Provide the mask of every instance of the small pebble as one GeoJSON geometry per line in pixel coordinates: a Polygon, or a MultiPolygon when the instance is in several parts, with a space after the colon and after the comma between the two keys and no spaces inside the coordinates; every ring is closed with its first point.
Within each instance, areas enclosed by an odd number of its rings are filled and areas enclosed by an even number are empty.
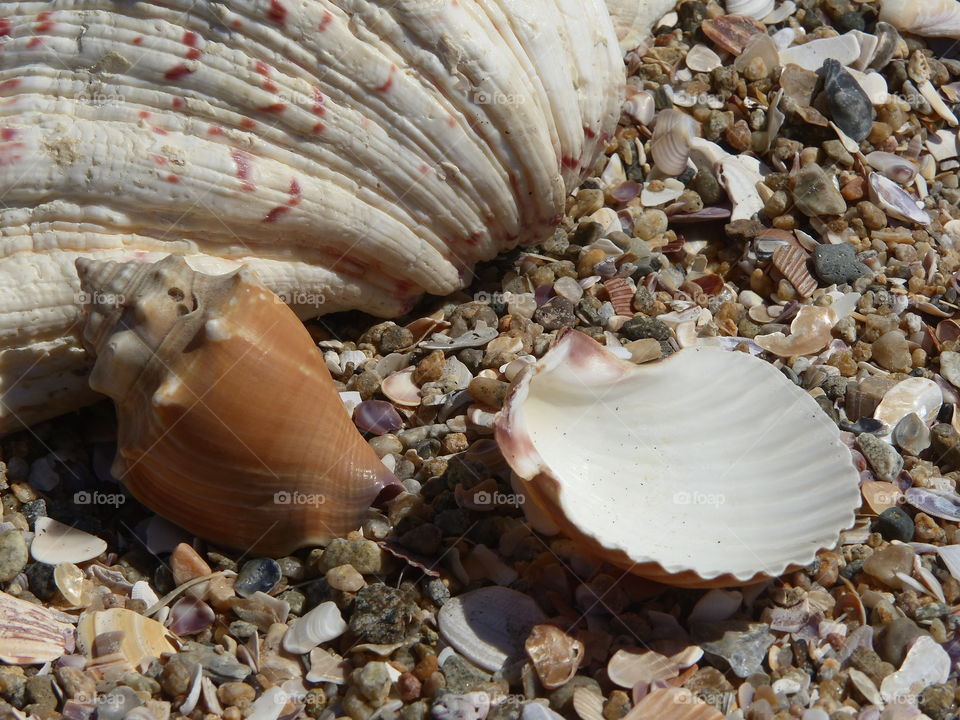
{"type": "Polygon", "coordinates": [[[883,511],[878,518],[877,529],[886,540],[898,540],[902,542],[908,542],[912,540],[914,535],[914,521],[905,511],[898,507],[892,507],[883,511]]]}
{"type": "Polygon", "coordinates": [[[851,283],[858,278],[870,273],[870,269],[858,260],[857,261],[855,248],[851,244],[844,243],[836,245],[826,244],[817,246],[812,253],[815,272],[818,278],[825,284],[838,284],[851,283]]]}
{"type": "Polygon", "coordinates": [[[234,583],[234,591],[242,597],[248,598],[258,591],[268,594],[278,585],[282,577],[281,568],[275,560],[268,558],[256,558],[245,562],[241,568],[234,583]]]}
{"type": "Polygon", "coordinates": [[[331,569],[326,572],[325,577],[329,585],[334,589],[346,592],[358,592],[366,583],[362,575],[350,565],[343,565],[331,569]]]}

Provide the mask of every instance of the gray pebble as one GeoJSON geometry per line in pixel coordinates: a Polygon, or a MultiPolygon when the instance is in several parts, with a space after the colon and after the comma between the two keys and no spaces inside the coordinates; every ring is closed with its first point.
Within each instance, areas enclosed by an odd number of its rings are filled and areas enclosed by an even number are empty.
{"type": "Polygon", "coordinates": [[[903,466],[903,459],[892,446],[872,435],[864,433],[858,436],[857,442],[861,451],[878,479],[884,481],[893,481],[899,474],[903,466]]]}
{"type": "Polygon", "coordinates": [[[841,244],[827,244],[816,247],[813,252],[813,262],[816,275],[824,284],[839,284],[851,283],[858,278],[871,273],[870,269],[856,258],[855,248],[850,244],[845,243],[841,244]]]}
{"type": "Polygon", "coordinates": [[[533,318],[534,322],[539,323],[547,332],[561,329],[565,327],[572,327],[576,324],[575,309],[573,302],[566,298],[558,295],[546,302],[535,311],[533,318]]]}
{"type": "Polygon", "coordinates": [[[0,532],[0,582],[7,582],[11,580],[23,570],[28,560],[28,550],[22,533],[14,527],[0,532]]]}
{"type": "Polygon", "coordinates": [[[235,592],[242,597],[247,598],[257,592],[263,592],[267,594],[279,584],[282,576],[281,568],[275,560],[268,558],[257,558],[245,562],[239,572],[234,585],[235,592]]]}

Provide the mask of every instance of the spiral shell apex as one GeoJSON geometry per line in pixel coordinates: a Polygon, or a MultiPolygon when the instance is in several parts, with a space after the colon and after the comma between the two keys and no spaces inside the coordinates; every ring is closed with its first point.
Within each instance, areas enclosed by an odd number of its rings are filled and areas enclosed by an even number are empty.
{"type": "Polygon", "coordinates": [[[398,483],[351,423],[316,347],[296,315],[247,268],[216,277],[193,271],[181,257],[170,256],[155,264],[76,261],[86,303],[84,341],[97,358],[89,380],[92,388],[113,398],[118,414],[118,452],[112,470],[138,500],[161,515],[201,537],[224,546],[283,554],[307,545],[321,544],[358,528],[381,491],[398,483]]]}

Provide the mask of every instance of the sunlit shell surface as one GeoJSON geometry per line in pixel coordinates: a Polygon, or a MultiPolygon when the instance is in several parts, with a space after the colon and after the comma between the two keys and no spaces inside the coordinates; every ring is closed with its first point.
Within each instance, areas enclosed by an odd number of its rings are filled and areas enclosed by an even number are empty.
{"type": "Polygon", "coordinates": [[[527,499],[568,535],[601,557],[644,577],[684,586],[741,584],[811,562],[819,549],[834,545],[841,530],[852,525],[860,498],[857,473],[837,428],[811,398],[766,362],[746,354],[705,347],[683,350],[662,361],[638,366],[618,358],[581,332],[570,331],[531,369],[517,379],[497,423],[496,437],[527,499]]]}
{"type": "Polygon", "coordinates": [[[649,35],[650,30],[663,16],[674,8],[676,0],[606,0],[606,5],[613,20],[613,24],[622,49],[626,52],[635,48],[649,35]]]}
{"type": "Polygon", "coordinates": [[[97,357],[90,379],[91,387],[113,398],[118,414],[118,451],[112,470],[140,502],[193,533],[224,546],[282,554],[309,544],[321,544],[358,528],[379,492],[397,481],[358,432],[344,409],[321,355],[297,316],[246,269],[215,277],[192,271],[178,255],[157,263],[110,263],[81,259],[77,264],[85,291],[102,301],[89,304],[83,337],[97,357]]]}
{"type": "Polygon", "coordinates": [[[31,603],[0,591],[0,662],[10,664],[40,664],[55,660],[74,649],[74,628],[68,623],[64,622],[52,611],[40,605],[31,603]]]}
{"type": "Polygon", "coordinates": [[[466,284],[474,264],[520,242],[541,240],[562,216],[565,196],[598,158],[618,119],[625,75],[617,40],[603,0],[528,0],[512,3],[342,0],[241,0],[225,3],[65,0],[61,2],[7,2],[0,7],[0,116],[0,185],[3,189],[0,256],[0,431],[58,414],[93,399],[84,379],[89,362],[79,340],[77,258],[154,261],[175,252],[203,272],[224,273],[246,262],[303,317],[352,308],[386,316],[402,314],[422,292],[446,294],[466,284]]]}

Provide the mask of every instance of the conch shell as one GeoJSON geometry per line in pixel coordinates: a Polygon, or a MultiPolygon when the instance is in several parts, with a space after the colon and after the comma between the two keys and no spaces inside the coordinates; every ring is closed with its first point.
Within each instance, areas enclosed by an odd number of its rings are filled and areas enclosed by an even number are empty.
{"type": "Polygon", "coordinates": [[[541,360],[518,375],[496,424],[496,439],[515,474],[514,481],[530,523],[543,532],[559,530],[596,556],[643,577],[680,586],[699,587],[746,584],[812,562],[818,549],[835,545],[842,530],[852,525],[860,499],[858,474],[836,428],[811,397],[766,362],[748,354],[707,347],[686,348],[662,361],[637,365],[621,360],[584,334],[568,330],[541,360]]]}
{"type": "Polygon", "coordinates": [[[320,354],[297,316],[247,268],[215,277],[193,271],[180,256],[171,256],[154,264],[77,260],[77,268],[88,302],[83,337],[97,359],[90,377],[91,388],[114,399],[118,417],[118,450],[112,471],[143,504],[193,533],[221,545],[270,554],[285,554],[306,545],[321,544],[358,528],[382,489],[400,485],[357,431],[344,408],[320,354]]]}
{"type": "Polygon", "coordinates": [[[518,3],[331,0],[265,0],[198,4],[192,0],[128,4],[96,0],[11,2],[0,5],[0,108],[0,182],[4,200],[0,215],[0,432],[56,415],[94,399],[85,384],[89,360],[77,334],[80,304],[74,259],[154,262],[174,252],[200,272],[225,273],[247,263],[303,317],[354,308],[386,317],[405,313],[421,293],[448,294],[470,282],[472,266],[522,242],[547,238],[563,213],[565,198],[600,157],[620,114],[625,73],[617,39],[603,0],[531,0],[518,3]]]}

